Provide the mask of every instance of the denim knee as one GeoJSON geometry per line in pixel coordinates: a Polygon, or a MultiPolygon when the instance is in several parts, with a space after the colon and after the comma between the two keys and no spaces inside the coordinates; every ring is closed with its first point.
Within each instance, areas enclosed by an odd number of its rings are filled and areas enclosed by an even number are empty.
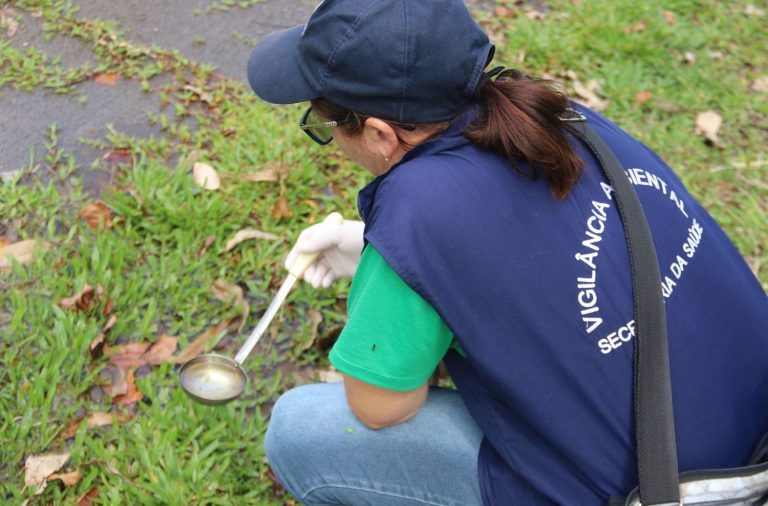
{"type": "Polygon", "coordinates": [[[319,447],[329,444],[326,425],[330,418],[338,420],[341,411],[347,409],[343,385],[339,384],[313,384],[297,387],[286,392],[279,397],[273,408],[268,429],[264,441],[264,447],[268,462],[283,485],[296,496],[300,476],[305,474],[307,464],[312,460],[312,456],[317,453],[319,447]]]}

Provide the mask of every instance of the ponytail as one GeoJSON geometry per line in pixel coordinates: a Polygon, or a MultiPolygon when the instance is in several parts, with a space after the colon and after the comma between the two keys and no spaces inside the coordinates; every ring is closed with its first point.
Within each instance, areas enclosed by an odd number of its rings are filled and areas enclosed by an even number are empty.
{"type": "Polygon", "coordinates": [[[564,199],[578,180],[583,170],[583,162],[572,149],[561,129],[560,117],[565,114],[568,103],[566,96],[555,90],[551,81],[526,77],[513,70],[504,70],[497,80],[489,80],[481,86],[479,94],[481,110],[477,118],[465,128],[464,135],[479,148],[488,150],[507,158],[518,173],[530,179],[535,179],[542,173],[550,185],[552,193],[559,199],[564,199]],[[527,162],[531,168],[529,173],[519,167],[520,162],[527,162]]]}

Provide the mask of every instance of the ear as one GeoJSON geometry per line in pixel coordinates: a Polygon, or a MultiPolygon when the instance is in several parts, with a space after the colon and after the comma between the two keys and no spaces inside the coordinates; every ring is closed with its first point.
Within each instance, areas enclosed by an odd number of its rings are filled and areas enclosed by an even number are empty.
{"type": "Polygon", "coordinates": [[[365,145],[369,152],[379,157],[387,159],[391,158],[399,147],[400,142],[395,131],[391,125],[380,119],[374,117],[366,119],[363,131],[363,138],[365,145]]]}

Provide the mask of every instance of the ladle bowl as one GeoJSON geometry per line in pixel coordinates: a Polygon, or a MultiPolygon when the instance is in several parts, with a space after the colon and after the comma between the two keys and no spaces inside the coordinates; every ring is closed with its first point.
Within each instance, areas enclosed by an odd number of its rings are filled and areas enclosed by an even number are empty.
{"type": "Polygon", "coordinates": [[[236,398],[244,391],[247,381],[247,377],[240,364],[231,358],[216,354],[204,354],[190,360],[183,365],[179,372],[179,380],[184,391],[195,400],[208,405],[218,405],[226,403],[236,398]]]}
{"type": "MultiPolygon", "coordinates": [[[[236,398],[244,391],[247,381],[247,377],[241,365],[256,345],[296,282],[316,259],[320,252],[313,253],[297,253],[291,262],[286,267],[289,273],[272,301],[247,340],[233,359],[217,354],[203,354],[188,361],[178,370],[181,387],[194,400],[211,405],[218,405],[226,403],[236,398]]],[[[339,225],[343,223],[343,218],[339,213],[333,212],[325,218],[324,223],[339,225]]]]}

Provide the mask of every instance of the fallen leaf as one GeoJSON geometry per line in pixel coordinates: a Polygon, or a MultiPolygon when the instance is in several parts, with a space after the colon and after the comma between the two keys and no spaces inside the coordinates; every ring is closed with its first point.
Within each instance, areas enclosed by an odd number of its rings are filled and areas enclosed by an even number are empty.
{"type": "Polygon", "coordinates": [[[526,17],[532,20],[538,20],[546,18],[546,12],[535,8],[530,6],[524,7],[524,12],[526,17]]]}
{"type": "Polygon", "coordinates": [[[207,345],[217,339],[221,333],[228,331],[231,320],[224,320],[199,334],[197,337],[175,356],[175,363],[182,364],[201,354],[205,349],[207,345]]]}
{"type": "Polygon", "coordinates": [[[600,87],[596,80],[592,79],[586,85],[582,83],[577,74],[573,70],[569,70],[564,73],[571,81],[574,92],[577,96],[577,101],[599,112],[607,108],[609,101],[601,98],[598,95],[600,87]]]}
{"type": "Polygon", "coordinates": [[[215,241],[216,237],[215,235],[212,235],[205,238],[203,244],[201,248],[198,252],[197,256],[200,257],[204,256],[208,249],[212,244],[215,241]]]}
{"type": "Polygon", "coordinates": [[[322,322],[323,318],[322,314],[318,311],[313,309],[308,310],[308,315],[312,323],[311,330],[311,335],[313,342],[317,338],[319,326],[322,322]]]}
{"type": "Polygon", "coordinates": [[[65,487],[70,487],[77,484],[81,479],[83,474],[76,470],[68,473],[57,473],[50,475],[47,479],[47,481],[51,481],[57,479],[61,480],[65,487]]]}
{"type": "Polygon", "coordinates": [[[272,211],[271,216],[275,219],[288,218],[292,216],[293,214],[289,207],[288,202],[286,196],[286,192],[284,188],[282,188],[278,200],[275,205],[272,211]]]}
{"type": "Polygon", "coordinates": [[[14,259],[21,264],[30,262],[34,257],[36,243],[40,251],[46,250],[51,246],[46,241],[31,239],[5,245],[0,243],[0,268],[9,268],[11,265],[10,257],[14,259]]]}
{"type": "Polygon", "coordinates": [[[637,93],[636,98],[637,103],[641,105],[645,104],[650,101],[653,95],[652,92],[644,91],[642,91],[637,93]]]}
{"type": "Polygon", "coordinates": [[[61,308],[74,311],[88,311],[93,303],[97,304],[100,303],[104,290],[102,286],[98,285],[94,288],[87,284],[85,284],[82,290],[78,293],[72,296],[60,300],[57,303],[61,308]]]}
{"type": "Polygon", "coordinates": [[[112,221],[113,217],[111,212],[107,205],[97,199],[89,204],[78,213],[78,217],[86,219],[90,227],[94,229],[104,228],[108,229],[112,227],[112,221]]]}
{"type": "Polygon", "coordinates": [[[688,51],[684,53],[684,58],[683,58],[685,62],[686,63],[690,65],[694,64],[696,60],[696,55],[692,52],[688,51]]]}
{"type": "Polygon", "coordinates": [[[666,10],[662,12],[665,19],[670,26],[675,26],[676,24],[675,14],[672,11],[666,10]]]}
{"type": "Polygon", "coordinates": [[[328,369],[317,369],[316,372],[319,381],[324,383],[328,383],[337,382],[343,381],[343,375],[332,367],[328,369]]]}
{"type": "Polygon", "coordinates": [[[139,343],[129,343],[121,346],[116,354],[110,357],[110,361],[119,368],[126,371],[133,367],[140,367],[146,363],[145,359],[142,357],[149,347],[150,343],[148,342],[143,342],[139,343]]]}
{"type": "Polygon", "coordinates": [[[132,369],[127,372],[126,378],[127,390],[126,394],[115,396],[112,401],[116,404],[129,405],[139,401],[144,397],[143,393],[139,391],[135,383],[134,371],[132,369]]]}
{"type": "Polygon", "coordinates": [[[510,8],[503,6],[496,6],[493,10],[494,16],[502,18],[512,16],[513,12],[510,8]]]}
{"type": "Polygon", "coordinates": [[[57,454],[31,456],[27,457],[25,464],[25,488],[36,485],[35,495],[41,493],[45,487],[46,479],[61,468],[69,458],[69,453],[57,454]]]}
{"type": "Polygon", "coordinates": [[[108,379],[109,381],[103,388],[104,392],[112,398],[117,396],[126,394],[128,390],[126,375],[126,372],[122,369],[112,366],[106,366],[101,372],[102,379],[108,379]]]}
{"type": "Polygon", "coordinates": [[[766,13],[766,10],[763,8],[759,8],[752,4],[748,4],[745,8],[745,14],[751,16],[763,17],[766,13]]]}
{"type": "Polygon", "coordinates": [[[22,169],[18,169],[16,170],[1,172],[0,173],[0,182],[13,180],[16,176],[22,173],[22,169]]]}
{"type": "Polygon", "coordinates": [[[92,358],[94,359],[98,358],[101,354],[103,349],[104,341],[106,335],[111,329],[117,321],[117,315],[111,315],[107,322],[97,337],[93,339],[89,345],[89,351],[92,358]]]}
{"type": "Polygon", "coordinates": [[[273,234],[254,229],[242,229],[235,233],[235,234],[226,244],[225,251],[230,251],[239,244],[247,240],[253,239],[274,240],[280,239],[279,237],[273,234]]]}
{"type": "Polygon", "coordinates": [[[122,165],[123,166],[132,167],[134,162],[130,149],[126,148],[114,148],[114,149],[104,154],[101,158],[101,162],[108,168],[115,169],[122,165]]]}
{"type": "Polygon", "coordinates": [[[630,34],[638,32],[641,32],[645,30],[645,25],[642,21],[637,23],[631,24],[627,26],[624,30],[626,34],[630,34]]]}
{"type": "Polygon", "coordinates": [[[248,173],[244,174],[241,179],[242,181],[251,182],[273,182],[278,181],[279,177],[277,172],[273,169],[268,169],[263,171],[248,173]]]}
{"type": "Polygon", "coordinates": [[[94,500],[99,496],[99,491],[97,487],[93,487],[77,499],[76,506],[94,506],[94,500]]]}
{"type": "Polygon", "coordinates": [[[18,29],[19,25],[18,21],[15,15],[15,11],[11,8],[7,6],[0,9],[0,27],[6,27],[6,36],[10,38],[14,36],[18,29]]]}
{"type": "Polygon", "coordinates": [[[714,145],[718,147],[722,147],[717,134],[722,124],[722,117],[717,112],[710,110],[697,114],[695,125],[695,133],[698,135],[702,135],[714,145]]]}
{"type": "Polygon", "coordinates": [[[213,104],[213,98],[212,94],[192,85],[184,85],[183,89],[191,92],[198,96],[200,101],[204,102],[210,105],[213,104]]]}
{"type": "Polygon", "coordinates": [[[232,302],[241,308],[240,321],[237,328],[238,333],[241,332],[247,320],[249,314],[250,308],[248,303],[245,299],[245,294],[242,287],[236,284],[230,283],[223,279],[219,279],[214,282],[211,288],[217,299],[227,303],[232,302]]]}
{"type": "Polygon", "coordinates": [[[115,86],[119,77],[118,73],[110,72],[106,72],[104,73],[94,74],[93,79],[95,83],[103,85],[115,86]]]}
{"type": "Polygon", "coordinates": [[[172,337],[162,334],[147,352],[144,353],[141,358],[149,365],[158,365],[170,359],[176,350],[178,339],[178,337],[172,337]]]}
{"type": "Polygon", "coordinates": [[[199,186],[207,190],[218,190],[221,186],[219,175],[215,169],[209,165],[201,162],[196,162],[193,166],[193,181],[199,186]]]}
{"type": "Polygon", "coordinates": [[[310,337],[309,341],[304,344],[301,349],[302,353],[308,350],[313,347],[318,336],[319,327],[323,320],[323,316],[319,311],[312,309],[308,310],[308,315],[311,323],[310,332],[310,337]]]}
{"type": "Polygon", "coordinates": [[[750,91],[758,92],[760,93],[768,91],[768,75],[766,75],[755,79],[749,87],[750,91]]]}

